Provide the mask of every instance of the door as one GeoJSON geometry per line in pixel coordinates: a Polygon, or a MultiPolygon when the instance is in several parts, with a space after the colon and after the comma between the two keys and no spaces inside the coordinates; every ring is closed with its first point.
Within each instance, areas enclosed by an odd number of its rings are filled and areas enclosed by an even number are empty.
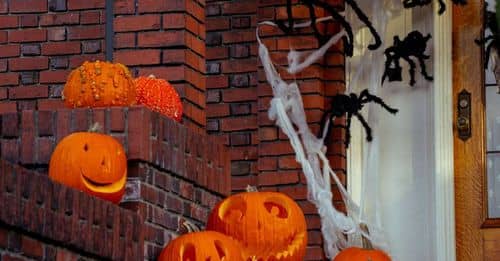
{"type": "Polygon", "coordinates": [[[480,260],[500,260],[500,203],[500,178],[500,150],[498,150],[500,143],[500,99],[494,79],[489,72],[487,78],[483,67],[482,50],[474,41],[483,33],[483,15],[484,1],[469,1],[468,7],[464,8],[453,7],[453,63],[454,131],[455,203],[457,260],[469,261],[480,260]],[[458,117],[466,116],[467,112],[458,107],[466,106],[467,102],[459,101],[459,94],[470,93],[471,104],[470,119],[470,138],[465,137],[461,138],[459,133],[466,134],[468,127],[464,124],[458,122],[458,117]]]}

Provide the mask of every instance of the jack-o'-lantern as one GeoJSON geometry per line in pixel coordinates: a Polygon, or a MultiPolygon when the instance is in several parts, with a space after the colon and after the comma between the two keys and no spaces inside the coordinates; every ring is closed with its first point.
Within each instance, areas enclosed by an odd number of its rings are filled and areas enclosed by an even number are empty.
{"type": "Polygon", "coordinates": [[[244,256],[245,260],[303,260],[307,243],[307,229],[304,214],[296,202],[284,194],[275,192],[245,192],[228,197],[216,206],[210,215],[207,226],[207,230],[215,230],[230,236],[238,240],[243,247],[244,256]]]}
{"type": "Polygon", "coordinates": [[[238,242],[223,234],[213,231],[203,231],[201,232],[197,232],[185,234],[171,241],[163,250],[159,256],[158,261],[208,261],[243,261],[241,249],[238,242]]]}
{"type": "Polygon", "coordinates": [[[49,177],[54,181],[87,193],[115,203],[119,203],[124,193],[127,176],[127,161],[125,152],[123,146],[114,138],[108,135],[89,132],[78,132],[69,135],[62,139],[56,147],[51,157],[49,165],[49,177]]]}
{"type": "Polygon", "coordinates": [[[127,67],[118,63],[114,64],[109,62],[104,62],[100,61],[90,62],[86,61],[84,64],[71,72],[63,89],[62,96],[66,106],[70,108],[85,107],[129,106],[136,103],[136,97],[135,84],[131,74],[127,67]]]}
{"type": "Polygon", "coordinates": [[[147,77],[142,76],[135,79],[137,91],[137,100],[138,104],[143,104],[152,110],[160,113],[168,117],[180,122],[182,118],[182,103],[178,94],[175,89],[171,86],[169,82],[163,79],[156,78],[153,74],[147,77]]]}

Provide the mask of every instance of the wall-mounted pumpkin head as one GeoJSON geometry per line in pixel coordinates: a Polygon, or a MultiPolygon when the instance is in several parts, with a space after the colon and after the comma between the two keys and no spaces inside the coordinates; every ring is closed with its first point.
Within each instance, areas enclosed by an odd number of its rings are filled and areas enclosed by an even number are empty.
{"type": "Polygon", "coordinates": [[[247,192],[234,195],[227,198],[217,205],[210,214],[207,226],[207,230],[213,230],[221,232],[234,238],[239,241],[243,248],[244,256],[245,260],[250,259],[261,260],[303,260],[307,243],[307,229],[304,214],[296,202],[284,194],[275,192],[247,192]]]}
{"type": "Polygon", "coordinates": [[[201,232],[196,232],[183,235],[173,240],[164,248],[157,261],[229,261],[243,261],[241,249],[238,242],[223,234],[213,231],[203,231],[201,232]]]}
{"type": "Polygon", "coordinates": [[[180,122],[182,118],[182,111],[183,113],[182,103],[178,94],[174,88],[164,79],[159,79],[152,75],[148,77],[141,76],[135,79],[137,91],[137,100],[139,104],[143,104],[152,110],[160,113],[180,122]]]}
{"type": "Polygon", "coordinates": [[[108,135],[88,132],[80,132],[71,134],[60,141],[56,147],[51,157],[49,165],[49,177],[53,180],[68,186],[115,203],[119,203],[124,193],[127,175],[127,161],[125,152],[123,146],[114,138],[108,135]]]}
{"type": "Polygon", "coordinates": [[[80,107],[96,107],[119,106],[126,106],[136,104],[136,97],[135,84],[128,68],[123,65],[118,63],[114,64],[100,61],[90,62],[86,61],[83,65],[73,70],[69,75],[63,91],[62,96],[66,106],[71,108],[80,107]]]}

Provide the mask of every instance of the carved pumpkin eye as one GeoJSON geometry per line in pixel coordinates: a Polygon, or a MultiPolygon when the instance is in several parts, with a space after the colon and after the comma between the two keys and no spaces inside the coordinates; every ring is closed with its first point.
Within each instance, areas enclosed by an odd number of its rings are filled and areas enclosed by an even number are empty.
{"type": "Polygon", "coordinates": [[[288,218],[288,212],[286,208],[284,207],[285,203],[281,200],[278,198],[268,198],[264,203],[264,207],[266,208],[267,212],[274,216],[278,218],[284,219],[288,218]]]}
{"type": "Polygon", "coordinates": [[[87,152],[89,148],[88,144],[85,144],[83,148],[85,152],[87,152]]]}
{"type": "Polygon", "coordinates": [[[222,205],[219,210],[219,217],[224,220],[231,220],[239,222],[241,222],[243,217],[245,216],[247,209],[247,204],[244,198],[240,197],[234,197],[229,200],[225,201],[222,205]]]}
{"type": "Polygon", "coordinates": [[[182,260],[183,261],[195,261],[196,259],[196,251],[195,246],[191,243],[186,243],[184,248],[183,248],[181,256],[183,257],[182,260]]]}

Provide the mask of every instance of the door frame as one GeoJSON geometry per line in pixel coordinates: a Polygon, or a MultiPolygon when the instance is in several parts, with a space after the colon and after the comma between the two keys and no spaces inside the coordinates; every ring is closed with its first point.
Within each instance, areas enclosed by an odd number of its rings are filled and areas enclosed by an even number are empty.
{"type": "MultiPolygon", "coordinates": [[[[436,261],[452,261],[456,260],[455,213],[454,151],[453,126],[453,85],[452,34],[452,2],[447,0],[448,11],[438,16],[438,1],[434,1],[433,43],[434,53],[440,55],[434,55],[434,85],[433,89],[434,101],[434,134],[435,180],[435,223],[436,261]]],[[[358,196],[361,190],[361,175],[363,158],[362,145],[358,144],[353,144],[347,153],[347,167],[349,171],[348,180],[348,190],[358,196]]],[[[351,134],[361,133],[361,129],[353,129],[351,134]]]]}

